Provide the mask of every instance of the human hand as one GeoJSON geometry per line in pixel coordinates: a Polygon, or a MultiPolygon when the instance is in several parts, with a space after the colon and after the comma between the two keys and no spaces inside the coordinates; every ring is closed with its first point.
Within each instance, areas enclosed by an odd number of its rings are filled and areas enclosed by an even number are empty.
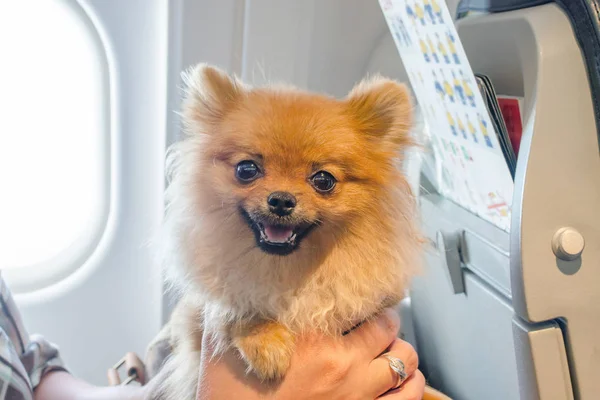
{"type": "Polygon", "coordinates": [[[425,386],[425,379],[418,369],[418,356],[410,344],[397,338],[399,319],[395,310],[388,309],[376,318],[362,325],[345,336],[334,338],[316,334],[307,335],[297,338],[295,348],[290,367],[284,379],[276,385],[261,383],[256,377],[245,373],[246,366],[234,349],[219,358],[212,358],[210,339],[205,337],[203,341],[203,351],[197,399],[202,400],[240,399],[251,400],[265,399],[272,400],[302,399],[309,400],[371,400],[381,398],[387,400],[421,400],[425,386]],[[390,367],[388,359],[381,357],[382,353],[396,357],[403,361],[407,378],[399,388],[394,389],[398,383],[398,376],[390,367]]]}

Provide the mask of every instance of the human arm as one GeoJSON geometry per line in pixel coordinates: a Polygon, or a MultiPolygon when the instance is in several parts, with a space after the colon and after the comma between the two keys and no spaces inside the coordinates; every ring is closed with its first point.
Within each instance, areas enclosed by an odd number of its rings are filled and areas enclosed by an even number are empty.
{"type": "Polygon", "coordinates": [[[7,398],[21,398],[33,388],[33,396],[35,400],[68,400],[72,399],[83,400],[109,400],[113,399],[130,400],[142,399],[143,389],[132,387],[97,387],[81,380],[66,372],[57,347],[39,335],[29,335],[23,323],[21,315],[9,289],[0,275],[0,339],[0,356],[2,372],[0,376],[0,384],[4,388],[7,398]],[[22,384],[27,380],[27,385],[22,384]]]}
{"type": "Polygon", "coordinates": [[[140,400],[144,399],[145,387],[125,386],[101,387],[92,385],[64,371],[53,371],[44,375],[34,392],[34,400],[140,400]]]}

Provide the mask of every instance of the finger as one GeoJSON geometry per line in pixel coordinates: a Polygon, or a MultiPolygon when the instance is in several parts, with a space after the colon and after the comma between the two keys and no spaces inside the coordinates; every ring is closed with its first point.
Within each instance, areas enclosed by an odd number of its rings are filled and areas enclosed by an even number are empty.
{"type": "Polygon", "coordinates": [[[418,370],[408,378],[401,387],[390,391],[379,397],[380,399],[389,400],[423,400],[426,382],[422,372],[418,370]]]}
{"type": "Polygon", "coordinates": [[[392,309],[386,309],[376,317],[366,322],[346,335],[344,341],[348,348],[359,352],[359,356],[366,358],[370,361],[385,351],[392,343],[396,339],[400,325],[400,320],[397,312],[392,309]]]}
{"type": "Polygon", "coordinates": [[[389,359],[384,356],[389,356],[400,359],[404,365],[404,371],[406,375],[405,382],[418,368],[419,361],[417,354],[412,345],[402,340],[397,339],[390,348],[389,351],[378,357],[371,362],[369,368],[369,374],[371,385],[376,392],[372,394],[376,397],[385,393],[401,384],[398,374],[391,368],[389,359]]]}

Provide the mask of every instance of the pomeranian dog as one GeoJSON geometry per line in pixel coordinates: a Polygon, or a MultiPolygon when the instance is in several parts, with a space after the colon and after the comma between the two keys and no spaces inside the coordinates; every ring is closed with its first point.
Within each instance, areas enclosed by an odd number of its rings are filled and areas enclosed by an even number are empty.
{"type": "Polygon", "coordinates": [[[409,134],[413,108],[407,87],[392,80],[376,77],[362,81],[342,100],[283,86],[253,88],[215,68],[200,64],[184,75],[187,88],[182,115],[187,136],[171,148],[168,158],[170,182],[167,192],[164,247],[167,264],[179,273],[175,279],[182,297],[167,328],[174,353],[163,368],[154,395],[158,399],[183,400],[196,398],[202,334],[210,333],[218,353],[234,345],[248,365],[248,370],[264,380],[277,380],[285,375],[294,347],[294,337],[305,330],[317,331],[337,336],[402,300],[406,284],[418,260],[421,239],[415,225],[414,198],[400,168],[403,151],[413,144],[409,134]]]}

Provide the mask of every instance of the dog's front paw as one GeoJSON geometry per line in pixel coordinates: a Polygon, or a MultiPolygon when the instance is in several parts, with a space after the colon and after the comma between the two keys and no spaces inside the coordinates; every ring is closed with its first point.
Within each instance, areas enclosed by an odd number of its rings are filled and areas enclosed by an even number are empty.
{"type": "Polygon", "coordinates": [[[253,372],[257,377],[263,381],[272,381],[282,379],[289,368],[294,342],[293,336],[290,331],[283,326],[275,322],[266,322],[255,325],[237,329],[233,336],[233,341],[235,346],[239,351],[248,365],[249,370],[253,372]]]}

